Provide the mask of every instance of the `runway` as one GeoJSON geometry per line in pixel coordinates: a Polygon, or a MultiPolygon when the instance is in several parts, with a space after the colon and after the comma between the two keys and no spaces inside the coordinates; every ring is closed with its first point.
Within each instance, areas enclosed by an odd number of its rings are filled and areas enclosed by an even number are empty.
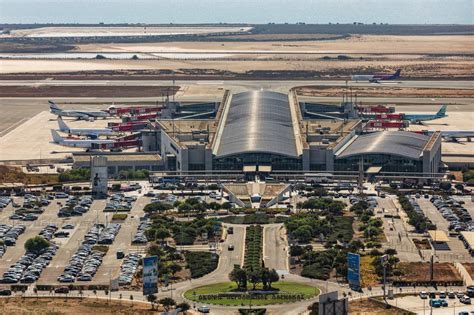
{"type": "MultiPolygon", "coordinates": [[[[196,85],[206,85],[231,87],[244,87],[248,89],[261,89],[259,88],[272,89],[290,88],[295,86],[312,85],[335,86],[345,86],[347,81],[347,86],[367,86],[371,87],[384,86],[406,87],[433,88],[453,88],[474,89],[474,82],[462,80],[436,80],[432,81],[420,80],[383,81],[376,83],[346,80],[175,80],[175,85],[183,86],[196,85]]],[[[46,86],[48,85],[57,86],[79,85],[86,86],[167,86],[172,85],[172,80],[61,80],[44,79],[40,80],[0,80],[0,86],[46,86]]]]}

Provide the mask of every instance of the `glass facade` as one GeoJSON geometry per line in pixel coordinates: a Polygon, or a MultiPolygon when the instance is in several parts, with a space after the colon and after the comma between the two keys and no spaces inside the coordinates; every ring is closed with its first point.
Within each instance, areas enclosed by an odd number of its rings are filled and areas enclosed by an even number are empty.
{"type": "Polygon", "coordinates": [[[213,170],[231,170],[242,171],[244,166],[249,165],[271,165],[272,170],[302,170],[302,160],[298,158],[293,158],[285,156],[267,153],[246,153],[244,154],[234,155],[221,158],[215,158],[213,161],[213,170]]]}
{"type": "Polygon", "coordinates": [[[423,172],[423,164],[422,160],[415,160],[399,156],[392,155],[378,154],[370,154],[368,155],[364,155],[352,156],[347,158],[341,159],[336,159],[334,167],[336,171],[358,171],[359,169],[360,159],[363,158],[364,169],[371,166],[377,166],[382,167],[381,172],[423,172]]]}

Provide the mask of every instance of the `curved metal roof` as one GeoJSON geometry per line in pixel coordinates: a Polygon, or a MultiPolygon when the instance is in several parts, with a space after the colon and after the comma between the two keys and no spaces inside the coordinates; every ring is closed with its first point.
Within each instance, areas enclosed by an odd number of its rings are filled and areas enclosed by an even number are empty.
{"type": "Polygon", "coordinates": [[[292,157],[298,157],[297,153],[294,133],[293,129],[289,104],[288,95],[280,93],[268,91],[251,91],[234,94],[232,97],[223,132],[216,156],[221,157],[238,154],[246,153],[259,152],[277,154],[292,157]]]}
{"type": "Polygon", "coordinates": [[[382,132],[376,132],[359,136],[341,152],[336,155],[338,159],[350,157],[358,155],[377,154],[397,155],[411,159],[420,159],[424,148],[431,137],[411,132],[395,131],[384,131],[382,132]]]}

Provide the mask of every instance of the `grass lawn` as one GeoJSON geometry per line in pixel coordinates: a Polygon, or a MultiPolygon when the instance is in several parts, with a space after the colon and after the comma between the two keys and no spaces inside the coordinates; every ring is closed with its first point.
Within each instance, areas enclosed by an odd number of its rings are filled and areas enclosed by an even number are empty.
{"type": "MultiPolygon", "coordinates": [[[[319,294],[320,292],[318,288],[303,284],[291,282],[277,282],[272,285],[272,287],[279,290],[276,294],[285,296],[264,295],[267,298],[254,296],[251,300],[253,305],[265,305],[287,303],[309,298],[313,297],[319,294]],[[300,295],[300,297],[292,296],[287,295],[300,295]]],[[[224,282],[200,287],[189,290],[184,294],[185,298],[191,300],[209,304],[232,305],[239,306],[243,304],[246,305],[250,304],[250,299],[248,295],[240,297],[239,296],[235,297],[212,297],[204,300],[199,298],[199,295],[208,295],[226,293],[230,293],[237,288],[236,284],[233,282],[224,282]]],[[[257,289],[261,289],[261,285],[257,285],[257,289]]]]}

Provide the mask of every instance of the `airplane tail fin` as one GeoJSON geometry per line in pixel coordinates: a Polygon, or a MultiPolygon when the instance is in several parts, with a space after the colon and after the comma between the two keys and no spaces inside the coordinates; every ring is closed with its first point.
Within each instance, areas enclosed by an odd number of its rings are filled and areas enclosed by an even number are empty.
{"type": "Polygon", "coordinates": [[[48,99],[49,106],[50,104],[50,108],[51,110],[55,110],[59,111],[60,109],[53,101],[49,100],[48,99]]]}
{"type": "Polygon", "coordinates": [[[446,115],[447,107],[446,105],[443,105],[436,114],[437,117],[444,117],[446,115]]]}
{"type": "Polygon", "coordinates": [[[53,138],[53,141],[57,143],[61,143],[63,140],[63,138],[59,135],[57,131],[53,129],[51,129],[51,133],[53,138]]]}
{"type": "Polygon", "coordinates": [[[69,132],[70,129],[66,124],[60,117],[58,120],[59,129],[64,132],[69,132]]]}
{"type": "Polygon", "coordinates": [[[401,69],[397,69],[397,70],[394,75],[395,78],[399,78],[401,74],[401,69]]]}

